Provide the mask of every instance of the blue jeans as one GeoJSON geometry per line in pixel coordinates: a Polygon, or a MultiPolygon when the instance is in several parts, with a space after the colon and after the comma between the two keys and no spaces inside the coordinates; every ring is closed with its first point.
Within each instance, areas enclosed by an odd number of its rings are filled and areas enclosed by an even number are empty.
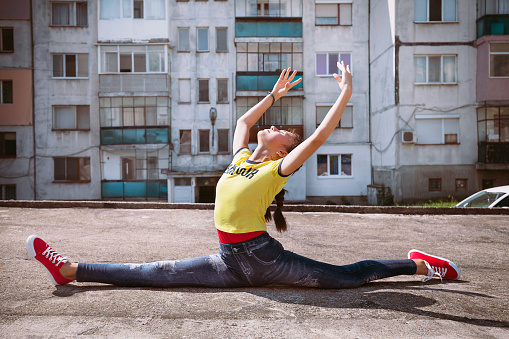
{"type": "Polygon", "coordinates": [[[399,275],[411,275],[416,273],[416,264],[411,260],[365,260],[350,265],[338,266],[316,261],[285,250],[281,244],[266,233],[255,238],[238,244],[220,244],[220,252],[213,255],[178,261],[160,261],[143,264],[93,264],[79,263],[77,273],[77,282],[98,282],[124,286],[174,287],[179,286],[224,287],[237,287],[275,285],[285,285],[324,288],[353,288],[373,280],[399,275]]]}

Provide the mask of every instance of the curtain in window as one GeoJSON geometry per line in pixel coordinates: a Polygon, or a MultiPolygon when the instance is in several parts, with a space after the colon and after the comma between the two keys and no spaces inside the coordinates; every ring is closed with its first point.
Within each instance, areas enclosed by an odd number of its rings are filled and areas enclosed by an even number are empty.
{"type": "Polygon", "coordinates": [[[190,50],[189,45],[189,29],[187,28],[183,29],[182,27],[182,29],[178,29],[178,50],[181,51],[188,51],[190,50]]]}
{"type": "Polygon", "coordinates": [[[88,77],[88,54],[83,54],[78,54],[78,77],[88,77]]]}
{"type": "Polygon", "coordinates": [[[145,6],[145,19],[154,20],[164,20],[165,18],[165,0],[144,0],[145,6]]]}
{"type": "Polygon", "coordinates": [[[54,124],[53,129],[76,129],[76,112],[75,107],[67,106],[69,107],[54,107],[54,124]]]}
{"type": "Polygon", "coordinates": [[[425,83],[426,81],[426,57],[424,56],[418,56],[414,57],[414,82],[417,83],[425,83]]]}
{"type": "Polygon", "coordinates": [[[327,54],[317,54],[316,59],[316,74],[319,75],[323,75],[327,74],[327,54]]]}
{"type": "Polygon", "coordinates": [[[456,57],[454,56],[443,56],[443,82],[448,83],[452,83],[456,82],[456,57]]]}
{"type": "Polygon", "coordinates": [[[443,9],[443,21],[447,21],[451,22],[456,21],[456,0],[441,0],[444,2],[442,3],[443,9]]]}
{"type": "Polygon", "coordinates": [[[208,51],[209,47],[208,46],[208,29],[198,29],[198,51],[208,51]]]}
{"type": "Polygon", "coordinates": [[[352,175],[352,159],[351,161],[352,155],[350,154],[345,154],[341,155],[341,175],[345,175],[349,176],[352,175]]]}
{"type": "Polygon", "coordinates": [[[335,53],[329,53],[328,68],[328,74],[331,75],[338,72],[337,63],[339,60],[339,55],[335,53]]]}
{"type": "Polygon", "coordinates": [[[91,180],[90,158],[79,158],[79,180],[83,180],[87,181],[91,180]]]}
{"type": "Polygon", "coordinates": [[[427,1],[425,0],[414,0],[414,21],[418,22],[427,21],[427,1]]]}
{"type": "Polygon", "coordinates": [[[164,47],[162,46],[148,46],[149,70],[149,72],[163,72],[164,70],[164,47]]]}
{"type": "Polygon", "coordinates": [[[79,106],[78,105],[77,110],[78,129],[86,130],[90,129],[90,115],[89,110],[90,112],[89,106],[79,106]]]}
{"type": "Polygon", "coordinates": [[[228,50],[227,45],[227,29],[225,28],[217,28],[216,31],[217,47],[216,45],[217,51],[222,51],[224,52],[228,50]]]}
{"type": "Polygon", "coordinates": [[[116,19],[120,18],[120,0],[101,0],[100,3],[100,19],[106,20],[111,19],[116,19]]]}
{"type": "Polygon", "coordinates": [[[77,10],[76,16],[77,26],[87,26],[88,24],[88,8],[87,3],[77,3],[76,6],[76,12],[77,10]]]}
{"type": "Polygon", "coordinates": [[[52,25],[57,25],[66,26],[71,24],[70,19],[70,9],[71,3],[52,3],[52,25]]]}
{"type": "Polygon", "coordinates": [[[329,158],[330,161],[329,166],[329,175],[338,175],[339,173],[338,155],[330,155],[329,158]]]}
{"type": "Polygon", "coordinates": [[[440,82],[441,58],[440,56],[429,56],[428,59],[428,82],[431,83],[436,83],[440,82]]]}
{"type": "Polygon", "coordinates": [[[316,4],[316,25],[338,25],[338,4],[316,4]]]}

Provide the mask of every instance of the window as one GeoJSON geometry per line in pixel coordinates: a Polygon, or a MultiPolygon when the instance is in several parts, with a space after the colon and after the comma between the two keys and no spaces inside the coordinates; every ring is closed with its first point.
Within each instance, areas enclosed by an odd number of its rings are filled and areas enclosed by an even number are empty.
{"type": "Polygon", "coordinates": [[[90,182],[91,178],[90,167],[90,157],[54,157],[54,182],[90,182]]]}
{"type": "Polygon", "coordinates": [[[347,177],[352,176],[352,154],[343,154],[331,155],[317,154],[317,176],[322,177],[330,176],[343,177],[347,177]]]}
{"type": "Polygon", "coordinates": [[[14,49],[13,28],[7,28],[4,27],[0,28],[0,52],[12,52],[15,50],[14,49]]]}
{"type": "Polygon", "coordinates": [[[503,107],[481,107],[477,109],[478,139],[479,142],[499,143],[509,143],[509,106],[503,107]]]}
{"type": "Polygon", "coordinates": [[[0,185],[1,199],[2,200],[16,200],[16,185],[0,185]]]}
{"type": "Polygon", "coordinates": [[[190,103],[191,101],[191,80],[189,79],[179,79],[179,102],[182,103],[190,103]]]}
{"type": "Polygon", "coordinates": [[[191,154],[191,130],[180,130],[180,147],[179,154],[191,154]]]}
{"type": "Polygon", "coordinates": [[[269,73],[279,72],[285,68],[290,67],[293,69],[303,70],[303,43],[279,42],[251,42],[249,43],[237,43],[237,72],[271,72],[269,73]]]}
{"type": "Polygon", "coordinates": [[[164,45],[143,45],[139,46],[131,45],[126,46],[101,46],[101,73],[161,73],[165,71],[166,58],[165,47],[164,45]]]}
{"type": "Polygon", "coordinates": [[[100,0],[100,20],[106,20],[124,18],[129,18],[153,20],[164,20],[166,12],[165,5],[165,0],[100,0]]]}
{"type": "Polygon", "coordinates": [[[445,84],[449,83],[453,84],[456,83],[457,75],[456,77],[457,69],[456,65],[457,63],[457,57],[454,55],[439,55],[435,56],[414,56],[414,84],[445,84]]]}
{"type": "Polygon", "coordinates": [[[88,25],[88,11],[87,2],[52,2],[51,5],[52,14],[51,19],[51,25],[56,26],[78,26],[83,27],[88,25]]]}
{"type": "Polygon", "coordinates": [[[485,15],[498,15],[509,14],[509,4],[504,0],[477,0],[477,19],[485,15]]]}
{"type": "Polygon", "coordinates": [[[414,22],[457,22],[456,9],[456,0],[414,0],[414,22]]]}
{"type": "Polygon", "coordinates": [[[190,51],[189,40],[189,28],[178,28],[178,51],[181,52],[188,52],[190,51]]]}
{"type": "Polygon", "coordinates": [[[228,79],[218,79],[217,82],[218,95],[217,100],[218,103],[228,103],[228,79]]]}
{"type": "Polygon", "coordinates": [[[467,189],[467,179],[456,179],[455,181],[455,185],[456,191],[466,191],[467,189]]]}
{"type": "MultiPolygon", "coordinates": [[[[353,106],[349,105],[350,106],[346,106],[339,123],[335,128],[353,128],[353,106]]],[[[325,117],[326,115],[332,107],[332,105],[316,105],[316,126],[318,127],[325,117]]]]}
{"type": "Polygon", "coordinates": [[[415,115],[415,123],[417,135],[417,144],[460,144],[459,135],[459,115],[439,116],[441,115],[415,115]]]}
{"type": "Polygon", "coordinates": [[[317,53],[316,56],[316,76],[326,76],[334,74],[339,72],[337,65],[337,62],[343,61],[345,64],[345,68],[348,64],[350,66],[350,70],[353,71],[352,68],[351,57],[351,53],[317,53]]]}
{"type": "Polygon", "coordinates": [[[219,52],[228,52],[228,47],[227,32],[227,28],[216,28],[216,51],[219,52]]]}
{"type": "Polygon", "coordinates": [[[315,4],[315,25],[352,25],[352,3],[345,3],[343,4],[315,4]]]}
{"type": "Polygon", "coordinates": [[[16,133],[14,132],[0,132],[0,158],[5,158],[16,157],[16,133]]]}
{"type": "Polygon", "coordinates": [[[229,130],[227,129],[218,129],[218,153],[225,153],[229,152],[229,130]]]}
{"type": "Polygon", "coordinates": [[[1,80],[0,83],[0,104],[12,104],[13,102],[13,81],[11,80],[1,80]]]}
{"type": "Polygon", "coordinates": [[[53,130],[90,130],[90,106],[53,106],[53,130]]]}
{"type": "Polygon", "coordinates": [[[199,130],[199,152],[203,153],[208,152],[210,152],[210,144],[209,140],[210,130],[199,130]]]}
{"type": "Polygon", "coordinates": [[[200,52],[208,52],[209,50],[208,32],[208,28],[198,28],[197,31],[197,40],[198,38],[197,45],[197,51],[200,52]]]}
{"type": "Polygon", "coordinates": [[[88,54],[52,54],[53,68],[53,78],[88,78],[88,54]]]}
{"type": "Polygon", "coordinates": [[[441,191],[441,187],[442,179],[440,178],[429,178],[428,189],[430,192],[437,191],[441,191]]]}
{"type": "Polygon", "coordinates": [[[490,77],[509,77],[509,43],[490,43],[490,77]]]}
{"type": "MultiPolygon", "coordinates": [[[[266,126],[270,127],[271,125],[282,126],[303,126],[303,99],[300,97],[283,97],[274,103],[258,121],[255,125],[262,126],[266,126]]],[[[237,97],[236,101],[237,103],[237,119],[241,117],[241,116],[263,99],[265,97],[237,97]]]]}
{"type": "Polygon", "coordinates": [[[198,85],[199,91],[199,95],[198,102],[205,103],[205,102],[209,102],[209,79],[200,79],[199,81],[198,79],[199,87],[198,85]]]}
{"type": "Polygon", "coordinates": [[[168,97],[101,97],[99,101],[101,127],[119,127],[142,126],[164,126],[168,124],[168,97]]]}

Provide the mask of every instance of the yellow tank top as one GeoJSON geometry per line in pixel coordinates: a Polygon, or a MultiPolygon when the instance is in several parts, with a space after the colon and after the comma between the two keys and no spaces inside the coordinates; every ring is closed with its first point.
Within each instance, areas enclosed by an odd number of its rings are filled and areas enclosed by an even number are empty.
{"type": "Polygon", "coordinates": [[[272,202],[275,196],[286,184],[288,176],[282,176],[279,172],[279,167],[283,159],[260,163],[249,161],[251,154],[248,148],[241,148],[235,155],[232,162],[227,168],[221,177],[216,187],[216,195],[214,215],[216,228],[223,232],[234,233],[244,233],[258,231],[266,231],[266,225],[264,217],[266,210],[272,202]]]}

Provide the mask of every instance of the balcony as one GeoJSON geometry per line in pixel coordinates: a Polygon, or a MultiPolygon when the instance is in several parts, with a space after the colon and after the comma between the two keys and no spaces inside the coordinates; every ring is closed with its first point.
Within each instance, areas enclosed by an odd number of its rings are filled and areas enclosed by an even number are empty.
{"type": "Polygon", "coordinates": [[[243,18],[241,19],[237,18],[235,24],[235,36],[238,37],[302,37],[302,18],[243,18]]]}
{"type": "Polygon", "coordinates": [[[168,127],[159,128],[153,127],[148,128],[101,128],[101,145],[135,144],[149,144],[168,143],[168,127]]]}
{"type": "Polygon", "coordinates": [[[477,20],[477,38],[487,35],[509,35],[509,15],[505,14],[503,15],[486,15],[477,20]]]}
{"type": "MultiPolygon", "coordinates": [[[[279,78],[280,74],[274,75],[273,74],[263,75],[258,74],[256,75],[249,75],[249,73],[241,74],[245,72],[237,72],[236,81],[236,91],[268,91],[272,90],[274,85],[279,78]]],[[[302,89],[302,81],[291,89],[302,89]]],[[[302,75],[296,75],[294,81],[302,77],[302,75]]]]}
{"type": "Polygon", "coordinates": [[[509,143],[503,142],[480,142],[478,146],[478,160],[477,169],[496,170],[509,170],[509,143]]]}
{"type": "Polygon", "coordinates": [[[101,185],[102,195],[102,199],[121,199],[123,200],[127,199],[132,200],[167,200],[168,194],[167,181],[102,181],[101,185]]]}

